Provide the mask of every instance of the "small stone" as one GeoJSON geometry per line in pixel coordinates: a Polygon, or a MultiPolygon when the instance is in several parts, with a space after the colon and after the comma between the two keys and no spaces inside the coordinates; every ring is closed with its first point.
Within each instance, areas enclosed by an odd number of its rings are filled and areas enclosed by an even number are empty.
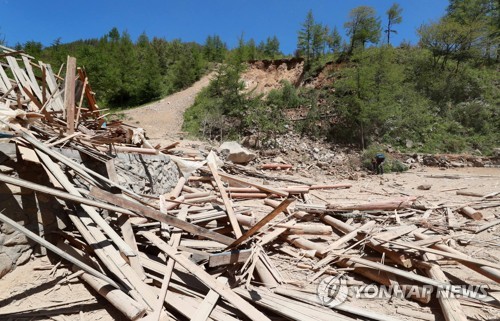
{"type": "Polygon", "coordinates": [[[427,184],[422,184],[424,185],[419,185],[417,188],[417,189],[422,190],[430,190],[432,186],[433,185],[427,184]]]}
{"type": "Polygon", "coordinates": [[[315,147],[314,149],[313,147],[313,151],[316,153],[319,153],[320,152],[319,148],[315,147]]]}

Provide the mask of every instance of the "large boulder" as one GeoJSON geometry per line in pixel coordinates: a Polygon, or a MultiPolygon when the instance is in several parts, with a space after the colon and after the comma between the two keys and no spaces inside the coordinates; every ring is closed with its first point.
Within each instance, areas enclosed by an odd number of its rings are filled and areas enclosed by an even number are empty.
{"type": "Polygon", "coordinates": [[[255,159],[256,155],[248,150],[244,148],[238,143],[233,141],[228,141],[230,142],[225,142],[219,147],[218,151],[223,154],[227,153],[227,160],[236,163],[241,164],[245,164],[255,159]]]}

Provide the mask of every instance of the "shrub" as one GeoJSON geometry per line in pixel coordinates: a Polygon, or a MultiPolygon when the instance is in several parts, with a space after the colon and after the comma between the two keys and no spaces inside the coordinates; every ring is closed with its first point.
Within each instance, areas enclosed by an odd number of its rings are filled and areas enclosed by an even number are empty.
{"type": "MultiPolygon", "coordinates": [[[[362,157],[362,166],[372,172],[372,164],[371,162],[377,153],[381,153],[384,149],[382,145],[374,144],[367,149],[363,152],[362,157]]],[[[385,154],[386,159],[383,166],[384,170],[384,173],[397,172],[403,172],[409,170],[408,166],[400,161],[393,158],[389,155],[385,154]]]]}

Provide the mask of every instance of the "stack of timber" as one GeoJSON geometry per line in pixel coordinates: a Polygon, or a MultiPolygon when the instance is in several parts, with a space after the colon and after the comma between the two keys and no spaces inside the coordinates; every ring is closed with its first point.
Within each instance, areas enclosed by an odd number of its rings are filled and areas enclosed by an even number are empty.
{"type": "Polygon", "coordinates": [[[49,179],[44,185],[10,175],[0,174],[2,184],[19,187],[58,201],[63,209],[55,215],[70,222],[51,242],[1,213],[0,221],[19,231],[58,257],[86,283],[130,320],[399,320],[398,315],[389,315],[356,306],[349,294],[346,302],[335,306],[324,306],[315,294],[316,285],[327,276],[342,276],[347,287],[374,284],[400,287],[404,295],[402,300],[425,306],[437,301],[445,320],[468,320],[461,307],[464,303],[496,310],[498,295],[488,289],[484,296],[467,290],[443,272],[441,264],[455,264],[487,278],[495,289],[500,281],[500,263],[473,258],[448,245],[449,240],[461,241],[500,222],[483,220],[480,209],[487,199],[491,207],[497,195],[491,194],[455,207],[427,207],[412,196],[346,206],[327,202],[313,203],[310,191],[321,189],[335,193],[335,189],[351,187],[345,184],[313,185],[284,185],[285,180],[273,185],[264,184],[253,176],[240,174],[234,165],[221,163],[213,152],[197,163],[196,170],[179,178],[175,187],[165,194],[147,196],[138,194],[117,183],[116,170],[109,161],[109,151],[147,154],[168,152],[168,148],[152,147],[141,129],[134,132],[135,145],[127,144],[127,127],[123,124],[105,125],[83,69],[77,69],[73,58],[68,59],[65,79],[55,75],[46,64],[33,62],[32,57],[2,47],[2,60],[0,90],[2,108],[38,116],[25,122],[15,117],[1,120],[6,132],[11,133],[11,139],[34,162],[41,166],[49,179]],[[100,173],[67,157],[54,147],[61,144],[106,164],[106,173],[100,173]],[[465,224],[458,217],[475,222],[475,229],[465,224]],[[453,296],[434,296],[438,291],[451,292],[453,296]]]}

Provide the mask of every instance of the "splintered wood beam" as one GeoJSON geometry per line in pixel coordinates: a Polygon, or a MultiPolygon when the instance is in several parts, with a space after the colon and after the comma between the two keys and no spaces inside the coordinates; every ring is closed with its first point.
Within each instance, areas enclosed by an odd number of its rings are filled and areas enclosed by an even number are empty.
{"type": "MultiPolygon", "coordinates": [[[[117,233],[104,219],[94,208],[83,204],[79,205],[88,215],[97,226],[103,230],[124,255],[129,256],[134,256],[136,255],[130,247],[117,233]]],[[[81,197],[81,195],[77,188],[73,185],[62,171],[60,167],[54,163],[52,161],[49,156],[38,150],[35,150],[38,156],[60,183],[70,194],[81,197]]]]}
{"type": "MultiPolygon", "coordinates": [[[[170,258],[167,263],[162,284],[158,298],[158,300],[154,314],[152,318],[153,321],[160,320],[164,302],[166,297],[172,274],[175,265],[175,261],[171,258],[170,258]]],[[[171,239],[171,245],[175,250],[179,245],[181,240],[182,230],[177,229],[171,239]]],[[[184,206],[179,213],[178,218],[182,220],[185,220],[187,216],[187,207],[184,206]]]]}
{"type": "Polygon", "coordinates": [[[103,280],[116,288],[120,288],[114,281],[100,272],[89,266],[83,263],[77,259],[61,250],[56,246],[50,243],[44,239],[27,229],[1,213],[0,214],[0,221],[9,225],[29,238],[39,244],[63,258],[77,266],[84,271],[98,278],[103,280]]]}
{"type": "MultiPolygon", "coordinates": [[[[446,321],[467,321],[467,318],[460,303],[456,297],[448,294],[442,290],[438,290],[437,298],[441,306],[442,311],[446,321]]],[[[425,271],[427,275],[431,278],[440,282],[446,283],[450,283],[450,281],[442,270],[439,265],[431,263],[431,267],[425,271]]],[[[425,262],[433,261],[437,261],[437,256],[431,253],[427,253],[423,255],[425,262]]]]}
{"type": "Polygon", "coordinates": [[[226,285],[216,279],[211,275],[207,273],[204,269],[197,265],[151,232],[142,232],[141,234],[177,263],[187,270],[208,287],[225,299],[244,314],[250,319],[256,321],[271,321],[268,317],[242,298],[226,285]]]}
{"type": "Polygon", "coordinates": [[[227,194],[224,186],[217,171],[217,167],[215,163],[209,160],[207,164],[213,176],[222,198],[224,205],[226,209],[229,220],[234,232],[236,237],[238,238],[242,236],[242,232],[238,222],[235,215],[231,202],[227,194]]]}
{"type": "Polygon", "coordinates": [[[126,199],[118,195],[107,192],[96,187],[92,187],[90,191],[90,195],[110,203],[115,204],[121,207],[127,208],[149,218],[157,220],[178,228],[192,234],[201,236],[227,245],[232,243],[234,239],[221,234],[184,221],[171,215],[166,214],[141,204],[126,199]]]}
{"type": "Polygon", "coordinates": [[[249,250],[235,250],[226,252],[218,253],[213,254],[209,255],[208,263],[209,267],[215,267],[219,266],[245,262],[249,258],[253,251],[249,250]]]}
{"type": "MultiPolygon", "coordinates": [[[[191,317],[190,321],[204,321],[208,320],[210,315],[216,304],[220,296],[216,291],[210,290],[208,294],[207,294],[205,298],[199,306],[195,314],[191,317]]],[[[225,285],[228,281],[227,278],[221,276],[216,279],[225,285]]]]}
{"type": "Polygon", "coordinates": [[[68,134],[73,134],[75,129],[75,85],[76,63],[76,58],[68,56],[67,60],[67,64],[65,82],[64,107],[66,111],[67,121],[67,130],[68,134]]]}
{"type": "Polygon", "coordinates": [[[277,207],[246,232],[240,237],[228,246],[226,250],[234,248],[242,243],[259,231],[262,227],[268,223],[274,218],[288,207],[295,199],[293,198],[287,198],[277,207]]]}

